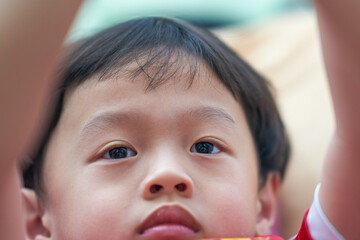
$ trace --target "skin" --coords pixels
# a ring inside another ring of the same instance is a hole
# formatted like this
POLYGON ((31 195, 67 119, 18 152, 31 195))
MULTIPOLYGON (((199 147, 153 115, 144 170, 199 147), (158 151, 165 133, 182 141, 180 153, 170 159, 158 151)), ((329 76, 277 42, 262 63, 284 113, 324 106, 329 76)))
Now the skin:
POLYGON ((339 231, 347 239, 358 239, 360 235, 360 230, 359 226, 360 220, 359 210, 360 194, 359 188, 360 176, 358 172, 360 168, 360 160, 359 162, 360 150, 359 146, 360 138, 360 130, 359 126, 360 118, 360 112, 359 108, 360 96, 359 92, 360 86, 360 70, 359 66, 360 58, 360 29, 357 25, 360 19, 359 11, 360 9, 360 2, 356 0, 349 0, 340 2, 333 0, 316 0, 316 4, 322 42, 323 51, 335 113, 336 125, 336 130, 331 144, 328 151, 322 177, 322 185, 319 195, 321 205, 329 219, 339 231))
POLYGON ((40 113, 46 102, 46 96, 52 84, 49 80, 63 41, 80 4, 80 0, 49 1, 39 0, 29 1, 17 0, 0 0, 0 7, 0 117, 0 151, 1 155, 0 164, 0 210, 1 214, 0 221, 0 239, 24 240, 24 228, 22 222, 22 214, 20 188, 21 182, 17 172, 19 163, 15 160, 20 159, 23 155, 24 150, 32 138, 40 120, 40 113))
POLYGON ((52 71, 55 65, 64 39, 78 8, 80 7, 81 0, 67 0, 60 2, 37 0, 31 2, 19 0, 2 0, 0 4, 0 31, 2 36, 0 40, 0 88, 0 104, 1 118, 0 131, 1 135, 0 142, 0 151, 2 155, 2 159, 0 162, 0 176, 7 173, 10 165, 11 166, 15 163, 14 159, 21 157, 26 145, 32 137, 33 132, 39 121, 40 113, 44 107, 46 102, 46 95, 53 83, 48 79, 51 79, 52 71))
POLYGON ((196 238, 212 237, 233 237, 254 236, 256 231, 268 231, 274 214, 276 181, 274 185, 268 183, 259 194, 258 189, 257 159, 251 135, 242 109, 230 93, 209 70, 202 70, 190 89, 183 75, 154 90, 144 92, 145 82, 142 75, 132 82, 119 74, 116 78, 99 81, 94 77, 67 94, 64 111, 49 143, 44 171, 44 178, 46 195, 41 213, 42 230, 33 235, 41 236, 45 239, 125 239, 152 239, 139 235, 137 229, 141 222, 156 209, 165 205, 181 206, 192 214, 200 224, 200 231, 196 234, 196 238), (199 142, 210 142, 217 148, 212 153, 205 154, 192 151, 192 146, 199 142), (122 146, 131 149, 127 158, 109 159, 109 150, 122 146), (163 191, 155 194, 150 192, 150 188, 154 183, 163 186, 163 191), (186 184, 186 190, 182 192, 173 187, 178 184, 186 184))

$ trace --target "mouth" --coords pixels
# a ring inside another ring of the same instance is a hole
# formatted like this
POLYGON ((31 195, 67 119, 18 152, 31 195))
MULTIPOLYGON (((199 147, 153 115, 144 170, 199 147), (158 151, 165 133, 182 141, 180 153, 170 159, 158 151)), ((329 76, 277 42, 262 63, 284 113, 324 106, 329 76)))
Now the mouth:
POLYGON ((139 227, 138 232, 142 236, 156 239, 160 239, 163 237, 180 237, 178 236, 187 237, 195 237, 200 229, 200 225, 191 214, 183 208, 179 206, 164 206, 154 211, 154 212, 149 215, 139 227))

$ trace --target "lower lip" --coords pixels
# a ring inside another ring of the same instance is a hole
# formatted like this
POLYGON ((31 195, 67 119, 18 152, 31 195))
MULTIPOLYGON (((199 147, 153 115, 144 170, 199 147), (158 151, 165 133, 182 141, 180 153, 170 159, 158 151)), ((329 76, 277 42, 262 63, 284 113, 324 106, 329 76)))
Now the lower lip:
POLYGON ((191 229, 183 225, 175 224, 165 224, 161 225, 158 225, 145 230, 142 235, 147 238, 152 239, 182 239, 195 239, 196 233, 191 229))

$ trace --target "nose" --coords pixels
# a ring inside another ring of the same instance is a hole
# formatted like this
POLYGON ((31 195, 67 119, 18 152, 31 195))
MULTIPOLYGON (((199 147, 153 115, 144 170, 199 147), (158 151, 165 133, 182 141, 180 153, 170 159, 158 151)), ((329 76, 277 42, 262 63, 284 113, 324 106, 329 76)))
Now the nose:
POLYGON ((191 178, 182 170, 168 167, 164 167, 148 175, 148 177, 144 181, 142 187, 142 194, 144 199, 149 200, 156 198, 162 195, 176 195, 187 198, 191 197, 193 193, 193 183, 191 178))

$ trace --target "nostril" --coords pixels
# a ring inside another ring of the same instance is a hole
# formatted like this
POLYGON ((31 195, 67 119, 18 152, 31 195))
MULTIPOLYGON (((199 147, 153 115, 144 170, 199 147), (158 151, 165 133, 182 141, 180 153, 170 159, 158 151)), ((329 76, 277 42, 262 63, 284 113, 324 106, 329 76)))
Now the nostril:
POLYGON ((150 188, 150 192, 152 193, 156 193, 162 189, 162 186, 157 184, 153 184, 150 188))
POLYGON ((175 185, 175 187, 178 191, 182 192, 185 191, 187 187, 186 188, 186 184, 182 183, 175 185))

